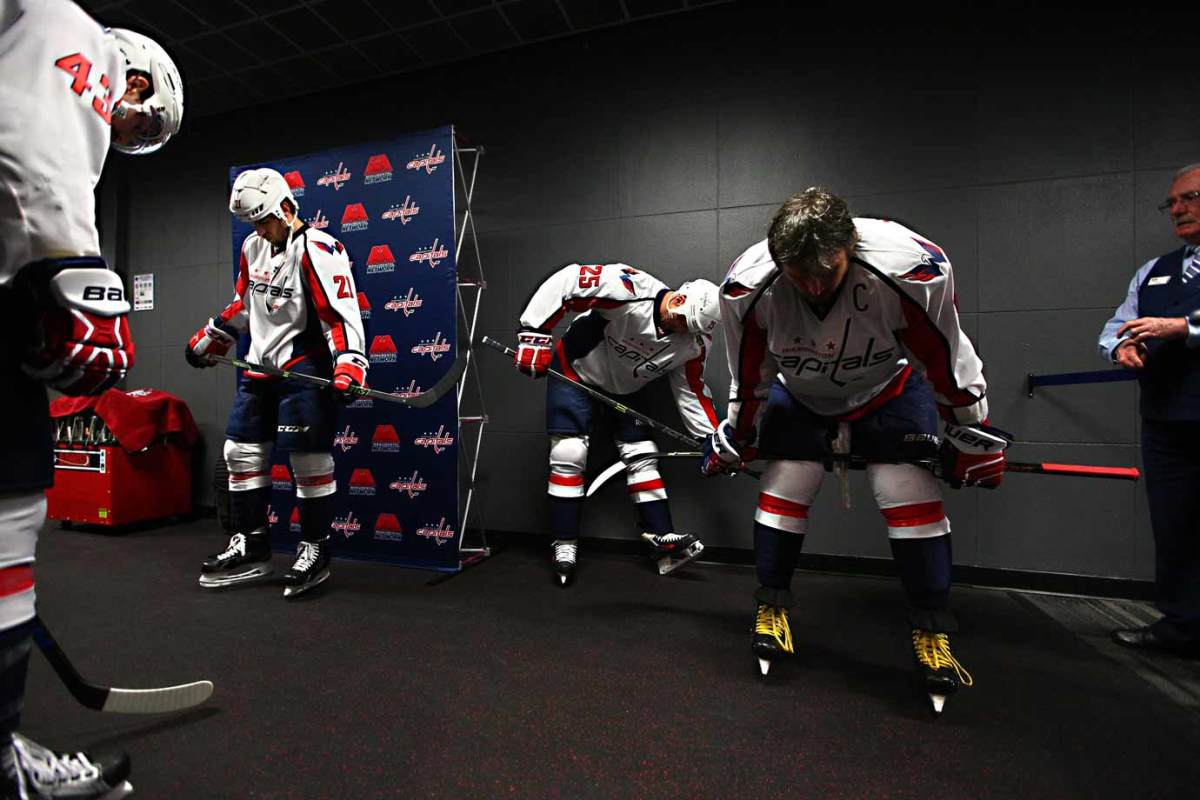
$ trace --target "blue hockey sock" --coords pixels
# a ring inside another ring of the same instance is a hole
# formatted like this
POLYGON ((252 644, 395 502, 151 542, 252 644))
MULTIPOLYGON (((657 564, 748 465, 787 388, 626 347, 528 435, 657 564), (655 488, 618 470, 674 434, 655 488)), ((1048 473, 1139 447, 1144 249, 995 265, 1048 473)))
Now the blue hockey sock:
POLYGON ((668 500, 653 500, 636 504, 639 518, 639 522, 643 531, 654 534, 665 534, 674 532, 668 500))
POLYGON ((945 609, 948 605, 951 576, 952 552, 949 534, 934 537, 914 539, 889 539, 895 564, 905 590, 912 606, 925 609, 945 609))
POLYGON ((0 633, 0 737, 6 742, 19 725, 25 690, 26 677, 31 647, 31 632, 33 623, 30 621, 4 631, 0 633))
POLYGON ((804 535, 789 532, 770 527, 759 522, 754 523, 754 545, 758 579, 762 586, 774 589, 788 590, 803 545, 804 535))
POLYGON ((579 537, 583 497, 567 498, 550 496, 551 510, 551 525, 554 538, 560 540, 573 540, 579 537))

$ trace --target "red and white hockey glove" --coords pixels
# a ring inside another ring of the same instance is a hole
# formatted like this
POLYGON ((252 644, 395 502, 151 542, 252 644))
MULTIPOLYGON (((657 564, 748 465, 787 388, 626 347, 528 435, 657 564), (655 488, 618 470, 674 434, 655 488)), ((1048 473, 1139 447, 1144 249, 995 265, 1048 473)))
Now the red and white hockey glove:
POLYGON ((518 334, 518 347, 515 359, 515 363, 518 370, 533 378, 541 378, 545 376, 553 357, 553 337, 547 334, 530 331, 523 331, 518 334))
POLYGON ((352 403, 359 396, 352 389, 367 389, 367 369, 371 364, 359 353, 343 353, 337 357, 337 362, 333 368, 333 390, 338 399, 344 403, 352 403))
POLYGON ((978 424, 966 425, 946 424, 943 440, 940 449, 940 477, 954 488, 976 485, 986 488, 997 488, 1002 481, 1005 467, 1005 450, 1012 439, 1012 435, 991 426, 985 421, 978 424))
POLYGON ((88 257, 41 262, 26 267, 33 271, 24 277, 32 291, 38 308, 34 344, 26 354, 23 368, 26 373, 69 395, 98 394, 119 382, 133 365, 135 349, 127 318, 130 309, 120 277, 108 269, 102 258, 88 257))
POLYGON ((204 326, 192 335, 185 350, 185 357, 190 365, 197 368, 213 367, 216 363, 212 361, 207 356, 224 356, 236 342, 236 338, 231 331, 217 325, 215 319, 208 321, 204 326))
POLYGON ((745 461, 753 460, 757 449, 747 447, 737 442, 731 426, 728 421, 723 421, 714 432, 706 437, 702 450, 701 475, 710 476, 721 473, 732 474, 745 468, 745 461))

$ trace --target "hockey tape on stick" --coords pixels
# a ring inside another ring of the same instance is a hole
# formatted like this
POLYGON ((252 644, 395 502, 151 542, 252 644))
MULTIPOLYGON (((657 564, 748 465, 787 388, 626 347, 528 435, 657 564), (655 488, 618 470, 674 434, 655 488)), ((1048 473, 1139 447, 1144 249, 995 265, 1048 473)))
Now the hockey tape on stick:
MULTIPOLYGON (((403 397, 360 386, 351 386, 345 392, 356 396, 372 398, 404 406, 416 408, 426 408, 437 402, 456 385, 465 370, 466 364, 464 359, 456 359, 447 372, 427 391, 408 397, 403 397)), ((237 368, 244 369, 270 376, 303 381, 323 387, 332 387, 332 381, 326 378, 258 364, 241 359, 209 355, 208 359, 237 368)))
POLYGON ((213 694, 213 682, 205 680, 173 686, 150 689, 128 689, 100 686, 83 679, 49 632, 40 618, 34 617, 32 631, 34 640, 70 693, 83 705, 94 710, 117 713, 142 714, 165 713, 189 708, 203 703, 213 694))

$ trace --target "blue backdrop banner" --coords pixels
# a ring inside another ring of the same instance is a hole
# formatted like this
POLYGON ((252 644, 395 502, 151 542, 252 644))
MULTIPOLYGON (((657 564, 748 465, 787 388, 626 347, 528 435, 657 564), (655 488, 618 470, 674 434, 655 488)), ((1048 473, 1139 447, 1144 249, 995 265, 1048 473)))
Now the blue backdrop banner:
MULTIPOLYGON (((423 391, 444 374, 456 358, 456 267, 454 251, 453 129, 446 127, 379 142, 230 168, 229 183, 245 168, 272 167, 284 175, 292 189, 305 223, 338 238, 349 252, 369 347, 369 386, 402 396, 423 391)), ((459 428, 454 391, 427 409, 415 409, 364 398, 340 410, 334 450, 338 488, 332 534, 334 554, 446 570, 459 568, 458 447, 459 428)), ((274 546, 292 550, 300 535, 293 480, 287 460, 272 456, 273 487, 270 517, 274 546)), ((242 244, 253 228, 233 219, 232 251, 235 276, 242 244)))

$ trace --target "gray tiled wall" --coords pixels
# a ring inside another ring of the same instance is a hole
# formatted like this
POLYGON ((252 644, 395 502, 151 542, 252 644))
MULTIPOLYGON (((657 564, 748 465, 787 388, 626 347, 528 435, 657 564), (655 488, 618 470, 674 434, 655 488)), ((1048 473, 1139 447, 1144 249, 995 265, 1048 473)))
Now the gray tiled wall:
MULTIPOLYGON (((1094 353, 1095 333, 1121 299, 1135 266, 1175 245, 1166 222, 1152 210, 1179 164, 1200 160, 1200 142, 1190 127, 1170 124, 1191 111, 1199 86, 1194 69, 1168 69, 1156 47, 1104 41, 1073 47, 1068 38, 1037 43, 958 34, 931 48, 915 37, 848 37, 834 45, 736 5, 530 48, 388 82, 193 122, 167 152, 116 167, 130 200, 120 227, 106 204, 105 228, 127 230, 125 271, 155 273, 159 305, 133 318, 141 356, 130 384, 161 386, 186 398, 206 435, 208 468, 218 453, 234 380, 228 371, 191 371, 179 353, 187 337, 230 294, 229 225, 225 209, 228 166, 452 122, 485 148, 474 209, 488 281, 480 332, 510 339, 520 305, 540 275, 570 260, 626 260, 675 284, 695 275, 718 279, 736 255, 763 236, 772 210, 790 194, 818 182, 848 197, 857 210, 907 221, 946 247, 955 263, 962 321, 987 362, 993 422, 1019 436, 1013 459, 1137 464, 1136 390, 1130 383, 1065 387, 1024 395, 1026 373, 1102 369, 1094 353)), ((959 564, 1141 578, 1152 575, 1153 551, 1141 488, 1130 484, 1014 475, 997 492, 946 491, 959 564)), ((544 386, 524 379, 491 352, 477 352, 491 417, 482 464, 485 524, 494 529, 546 532, 544 386)), ((701 482, 688 463, 664 465, 679 528, 698 531, 712 545, 748 547, 756 486, 748 479, 701 482)), ((813 511, 809 551, 886 557, 886 537, 863 474, 852 475, 853 510, 841 512, 832 478, 813 511)), ((588 504, 586 535, 633 537, 633 512, 614 485, 588 504)), ((719 398, 729 385, 720 344, 707 372, 719 398)), ((614 456, 611 443, 595 442, 594 468, 614 456)), ((201 502, 212 502, 206 479, 198 479, 201 502)), ((678 423, 667 402, 665 421, 678 423)))

